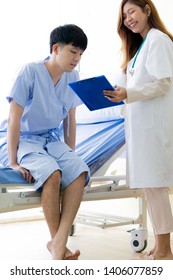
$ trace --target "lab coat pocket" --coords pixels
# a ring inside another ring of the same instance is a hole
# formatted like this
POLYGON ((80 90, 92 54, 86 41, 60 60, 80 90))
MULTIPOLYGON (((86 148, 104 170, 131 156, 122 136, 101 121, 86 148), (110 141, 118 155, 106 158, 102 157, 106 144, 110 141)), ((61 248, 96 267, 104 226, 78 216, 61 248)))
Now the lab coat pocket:
POLYGON ((132 127, 135 129, 141 130, 144 129, 152 129, 154 124, 153 123, 153 105, 151 101, 145 101, 141 102, 137 102, 132 105, 131 112, 131 117, 132 127))

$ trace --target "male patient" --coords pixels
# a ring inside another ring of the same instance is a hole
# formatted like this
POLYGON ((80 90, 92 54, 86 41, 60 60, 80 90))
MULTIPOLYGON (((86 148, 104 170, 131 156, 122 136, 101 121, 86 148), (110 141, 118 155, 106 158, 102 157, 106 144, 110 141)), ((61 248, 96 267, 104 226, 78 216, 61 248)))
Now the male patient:
POLYGON ((46 246, 52 255, 52 259, 61 260, 65 259, 72 260, 78 259, 80 251, 71 252, 66 246, 70 230, 81 201, 84 187, 89 179, 89 167, 74 153, 76 132, 75 109, 81 102, 68 85, 69 82, 79 80, 78 72, 74 69, 79 62, 83 53, 87 46, 87 38, 82 29, 72 24, 56 27, 50 34, 50 51, 51 55, 46 60, 32 63, 25 65, 19 73, 15 81, 10 94, 7 98, 10 104, 8 121, 2 123, 0 129, 7 132, 7 136, 0 148, 0 163, 13 169, 20 171, 25 179, 29 182, 34 181, 36 189, 42 191, 41 198, 41 202, 44 214, 50 231, 51 239, 46 246), (61 141, 58 128, 62 120, 63 122, 65 143, 61 141), (60 203, 60 190, 62 193, 62 199, 60 203))

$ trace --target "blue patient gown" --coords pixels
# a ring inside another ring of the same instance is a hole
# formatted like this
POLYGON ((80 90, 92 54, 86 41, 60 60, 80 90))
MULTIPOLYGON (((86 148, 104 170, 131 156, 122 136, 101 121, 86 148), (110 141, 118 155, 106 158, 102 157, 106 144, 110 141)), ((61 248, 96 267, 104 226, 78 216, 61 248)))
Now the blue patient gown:
MULTIPOLYGON (((70 184, 83 172, 87 171, 86 182, 87 182, 89 175, 89 169, 82 159, 77 156, 74 151, 63 142, 60 141, 61 135, 59 128, 62 121, 68 114, 69 110, 81 104, 80 100, 74 92, 70 88, 67 84, 73 81, 79 80, 78 72, 74 70, 71 72, 65 72, 55 87, 49 73, 43 61, 35 63, 32 63, 25 66, 20 71, 15 81, 10 94, 6 99, 10 102, 12 98, 19 105, 24 108, 24 111, 21 119, 20 140, 17 155, 17 160, 19 164, 30 171, 35 180, 35 185, 38 190, 50 175, 56 170, 60 170, 62 175, 62 188, 66 187, 70 184)), ((6 141, 7 122, 5 120, 0 127, 0 161, 4 166, 8 166, 7 146, 6 141)))

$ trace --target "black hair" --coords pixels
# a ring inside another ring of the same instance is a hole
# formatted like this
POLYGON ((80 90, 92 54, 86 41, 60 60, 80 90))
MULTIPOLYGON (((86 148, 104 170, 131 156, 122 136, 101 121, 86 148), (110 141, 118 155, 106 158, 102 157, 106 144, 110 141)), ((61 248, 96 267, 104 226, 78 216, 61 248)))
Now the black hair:
POLYGON ((64 45, 70 44, 74 46, 79 48, 84 51, 87 47, 87 37, 83 30, 79 27, 73 24, 66 24, 62 26, 60 26, 58 27, 53 30, 52 31, 50 35, 50 53, 52 53, 52 46, 57 43, 62 44, 66 44, 64 45))

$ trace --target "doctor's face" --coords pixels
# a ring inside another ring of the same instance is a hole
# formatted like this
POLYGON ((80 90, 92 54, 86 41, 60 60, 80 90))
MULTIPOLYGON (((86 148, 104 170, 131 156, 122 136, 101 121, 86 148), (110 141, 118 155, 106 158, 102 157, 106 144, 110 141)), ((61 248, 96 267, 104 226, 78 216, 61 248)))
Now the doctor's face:
POLYGON ((148 18, 150 14, 150 6, 148 5, 145 6, 145 11, 142 10, 141 7, 138 6, 134 4, 128 2, 124 5, 123 10, 123 22, 125 26, 133 32, 135 33, 139 33, 144 39, 145 36, 148 32, 150 28, 148 21, 148 18))

